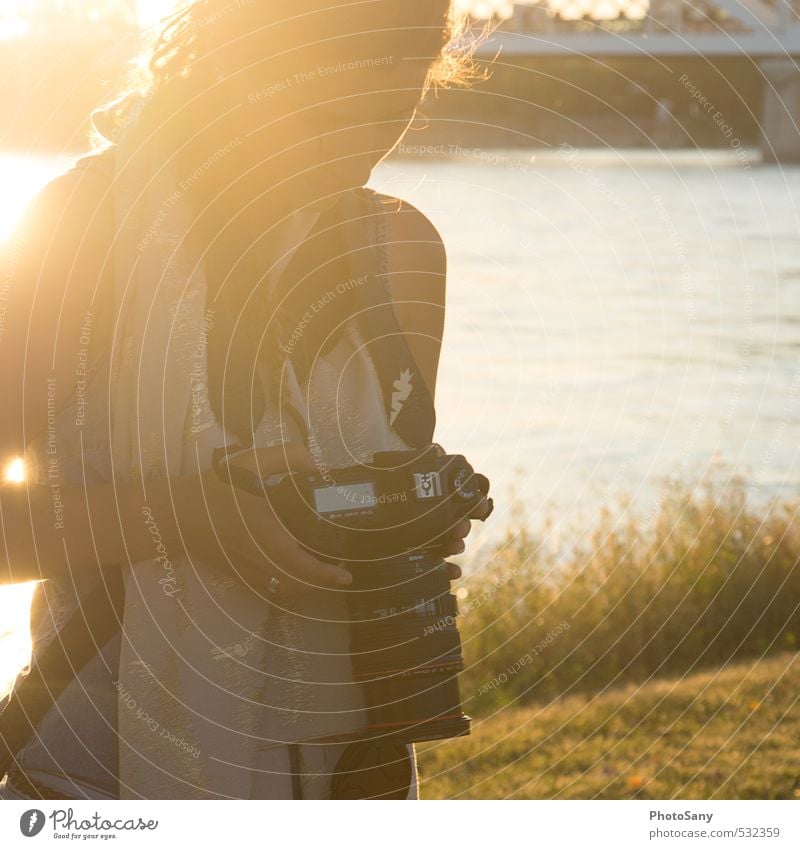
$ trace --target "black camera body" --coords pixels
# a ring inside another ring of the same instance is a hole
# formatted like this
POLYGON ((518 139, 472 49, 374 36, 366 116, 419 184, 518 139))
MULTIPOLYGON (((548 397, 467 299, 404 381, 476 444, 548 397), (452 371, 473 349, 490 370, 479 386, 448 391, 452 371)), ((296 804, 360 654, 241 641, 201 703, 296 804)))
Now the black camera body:
POLYGON ((263 479, 239 468, 231 483, 267 498, 288 532, 319 559, 344 563, 354 578, 347 592, 351 631, 351 648, 354 679, 364 686, 367 710, 365 739, 380 737, 406 743, 468 735, 471 721, 462 711, 457 675, 463 668, 460 637, 456 625, 457 603, 450 591, 449 569, 443 557, 444 545, 455 525, 472 513, 488 493, 488 480, 475 472, 462 455, 445 455, 440 446, 432 445, 422 451, 376 452, 370 464, 328 471, 323 475, 292 474, 263 479))

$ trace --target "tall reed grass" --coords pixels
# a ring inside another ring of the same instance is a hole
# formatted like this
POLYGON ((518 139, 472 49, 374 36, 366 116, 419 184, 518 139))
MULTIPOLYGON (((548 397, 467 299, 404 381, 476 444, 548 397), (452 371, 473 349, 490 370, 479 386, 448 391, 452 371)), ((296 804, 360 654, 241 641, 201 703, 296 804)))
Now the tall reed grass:
POLYGON ((536 536, 525 530, 524 516, 490 556, 487 565, 470 574, 462 583, 459 620, 467 668, 460 681, 467 711, 480 714, 510 703, 544 700, 575 692, 596 692, 661 676, 679 677, 736 660, 796 649, 800 640, 800 502, 774 502, 759 508, 748 503, 746 482, 735 477, 726 486, 669 482, 659 506, 648 518, 634 512, 626 502, 604 507, 599 520, 585 539, 566 552, 554 553, 547 539, 555 524, 551 519, 536 536))

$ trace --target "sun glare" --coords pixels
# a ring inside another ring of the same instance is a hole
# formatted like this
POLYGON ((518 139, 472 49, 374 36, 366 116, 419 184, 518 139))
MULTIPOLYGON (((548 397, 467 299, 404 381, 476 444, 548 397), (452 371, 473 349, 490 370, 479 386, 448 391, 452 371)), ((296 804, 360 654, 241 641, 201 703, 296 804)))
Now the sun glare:
POLYGON ((160 19, 173 10, 175 3, 171 0, 137 0, 137 11, 139 23, 143 27, 149 27, 158 23, 160 19))
POLYGON ((0 158, 0 182, 4 188, 0 201, 0 245, 11 235, 20 217, 38 190, 63 169, 71 160, 67 157, 60 156, 48 157, 35 157, 5 153, 0 158))
POLYGON ((26 477, 25 472, 25 467, 23 458, 19 457, 11 461, 6 467, 4 477, 5 481, 11 483, 20 483, 24 482, 26 477))
POLYGON ((9 586, 0 586, 0 700, 9 691, 19 670, 29 664, 31 655, 30 610, 32 595, 37 583, 34 582, 9 586))

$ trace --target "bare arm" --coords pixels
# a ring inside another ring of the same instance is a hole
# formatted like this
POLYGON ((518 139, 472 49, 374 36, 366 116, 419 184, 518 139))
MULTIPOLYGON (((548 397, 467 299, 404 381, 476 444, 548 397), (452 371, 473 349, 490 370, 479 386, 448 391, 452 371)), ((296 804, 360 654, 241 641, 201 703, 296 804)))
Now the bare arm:
MULTIPOLYGON (((157 557, 159 542, 170 557, 177 557, 183 550, 180 517, 173 508, 174 501, 186 506, 192 499, 199 504, 196 478, 186 477, 148 482, 146 501, 140 484, 61 485, 57 491, 43 485, 5 483, 0 489, 0 521, 2 525, 2 545, 0 549, 0 583, 14 583, 62 576, 71 573, 78 575, 96 572, 105 564, 126 564, 157 557)), ((188 532, 188 517, 184 515, 184 533, 188 532)))
POLYGON ((391 285, 398 321, 407 338, 408 344, 429 390, 434 398, 445 316, 446 266, 446 253, 441 237, 435 227, 419 210, 407 203, 398 201, 388 214, 389 259, 391 271, 391 285))
MULTIPOLYGON (((211 468, 201 473, 147 481, 146 495, 141 483, 64 486, 60 489, 61 521, 55 521, 52 493, 48 487, 6 484, 0 488, 0 516, 4 541, 0 549, 0 584, 67 575, 79 576, 93 573, 110 564, 130 565, 142 560, 165 558, 169 561, 186 556, 199 562, 211 563, 261 592, 275 576, 284 584, 295 582, 300 586, 340 586, 349 584, 352 576, 340 566, 321 562, 303 549, 285 531, 264 499, 239 491, 220 481, 211 468)), ((237 457, 237 463, 258 469, 262 477, 291 470, 315 471, 313 461, 301 445, 257 450, 258 460, 237 457)))
MULTIPOLYGON (((391 284, 397 318, 432 396, 434 398, 444 325, 446 284, 446 253, 440 234, 425 215, 408 203, 398 201, 397 210, 388 214, 389 225, 391 284)), ((449 556, 465 552, 465 539, 471 528, 469 520, 463 520, 452 529, 449 556)), ((484 499, 471 518, 483 518, 489 508, 484 499)), ((450 563, 452 579, 460 577, 460 567, 450 563)))

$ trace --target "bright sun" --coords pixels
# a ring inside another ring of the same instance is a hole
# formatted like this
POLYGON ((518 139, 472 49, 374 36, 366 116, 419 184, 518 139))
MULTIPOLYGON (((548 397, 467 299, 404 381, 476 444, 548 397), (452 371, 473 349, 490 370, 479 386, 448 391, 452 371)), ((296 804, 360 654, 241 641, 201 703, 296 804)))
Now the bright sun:
POLYGON ((165 15, 173 9, 175 5, 174 0, 137 0, 138 16, 140 24, 145 27, 155 24, 165 15))

